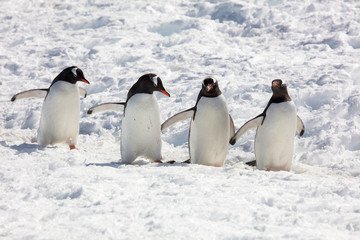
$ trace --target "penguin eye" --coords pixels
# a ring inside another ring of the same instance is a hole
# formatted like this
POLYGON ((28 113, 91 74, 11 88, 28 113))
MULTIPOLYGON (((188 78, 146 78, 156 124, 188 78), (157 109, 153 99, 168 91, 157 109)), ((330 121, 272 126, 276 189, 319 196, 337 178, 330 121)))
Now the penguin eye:
POLYGON ((76 76, 77 78, 77 68, 72 68, 71 70, 75 78, 76 76))

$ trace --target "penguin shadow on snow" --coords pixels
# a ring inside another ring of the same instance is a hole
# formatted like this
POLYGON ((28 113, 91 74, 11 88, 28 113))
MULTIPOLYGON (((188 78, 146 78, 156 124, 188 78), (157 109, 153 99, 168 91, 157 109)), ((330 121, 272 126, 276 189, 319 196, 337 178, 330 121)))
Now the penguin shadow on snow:
MULTIPOLYGON (((13 146, 8 145, 5 141, 1 141, 0 144, 1 145, 17 151, 16 155, 17 154, 25 153, 29 154, 33 152, 35 152, 39 150, 45 150, 45 148, 50 148, 48 147, 35 144, 28 143, 24 143, 17 145, 11 145, 13 146)), ((51 148, 56 148, 54 147, 50 147, 51 148)))
POLYGON ((109 167, 118 168, 122 165, 126 165, 126 164, 119 162, 111 162, 107 163, 88 163, 84 165, 87 167, 91 166, 104 167, 109 167))
POLYGON ((109 167, 118 168, 121 166, 128 166, 126 165, 135 166, 143 166, 151 164, 153 164, 157 167, 172 166, 185 166, 189 164, 186 162, 177 162, 173 161, 167 162, 158 162, 160 163, 155 162, 153 163, 147 160, 143 159, 138 159, 132 163, 129 164, 121 162, 121 161, 116 162, 102 163, 89 163, 85 164, 86 167, 90 166, 105 167, 109 167))

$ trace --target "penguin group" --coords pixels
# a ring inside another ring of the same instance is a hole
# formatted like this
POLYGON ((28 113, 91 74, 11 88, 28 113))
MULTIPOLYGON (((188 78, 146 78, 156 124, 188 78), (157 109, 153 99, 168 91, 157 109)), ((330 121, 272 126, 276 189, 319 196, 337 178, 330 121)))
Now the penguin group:
MULTIPOLYGON (((212 77, 206 77, 203 81, 194 107, 176 114, 161 124, 159 106, 154 92, 160 92, 168 97, 171 95, 165 90, 161 78, 155 74, 149 73, 140 77, 129 90, 125 101, 101 103, 90 108, 86 113, 91 114, 106 111, 118 111, 123 113, 121 140, 121 163, 131 164, 139 157, 143 157, 153 162, 162 163, 162 147, 161 132, 180 121, 190 119, 188 142, 190 159, 184 162, 217 167, 223 166, 228 152, 228 143, 234 145, 243 134, 252 128, 256 128, 256 133, 254 146, 256 160, 248 163, 260 170, 273 171, 290 171, 293 157, 295 132, 299 132, 300 137, 304 134, 305 128, 302 120, 297 114, 295 105, 288 93, 286 84, 279 79, 273 80, 271 85, 272 95, 267 105, 262 113, 246 122, 235 132, 235 127, 225 99, 220 89, 218 81, 212 77)), ((70 149, 76 149, 77 140, 79 133, 80 111, 80 97, 86 97, 87 93, 84 88, 77 86, 77 82, 89 83, 81 69, 74 65, 65 69, 57 75, 48 88, 27 90, 12 96, 11 101, 32 97, 44 99, 41 112, 40 122, 37 134, 37 144, 42 145, 52 145, 60 143, 68 144, 70 149)))

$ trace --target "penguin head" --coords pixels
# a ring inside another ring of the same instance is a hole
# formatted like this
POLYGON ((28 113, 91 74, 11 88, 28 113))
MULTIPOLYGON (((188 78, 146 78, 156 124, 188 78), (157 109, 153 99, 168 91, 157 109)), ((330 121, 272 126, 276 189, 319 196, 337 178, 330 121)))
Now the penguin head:
POLYGON ((276 79, 272 81, 272 85, 271 87, 273 92, 275 93, 279 93, 287 91, 287 88, 285 83, 280 79, 276 79))
POLYGON ((291 99, 288 93, 286 84, 280 79, 276 79, 272 81, 272 85, 271 88, 273 92, 273 95, 274 97, 283 98, 287 101, 291 101, 291 99))
POLYGON ((163 93, 165 95, 169 97, 170 97, 170 94, 166 91, 160 78, 161 77, 159 77, 155 74, 149 73, 151 74, 147 74, 143 76, 149 76, 147 77, 151 79, 153 84, 150 88, 154 90, 152 91, 159 91, 163 93))
POLYGON ((221 93, 220 89, 219 88, 218 81, 215 79, 211 77, 208 77, 204 79, 202 83, 202 87, 201 92, 203 96, 210 97, 215 97, 220 95, 221 93))
POLYGON ((155 91, 158 91, 169 97, 170 97, 170 95, 165 89, 160 78, 156 74, 150 73, 149 73, 140 77, 136 83, 131 87, 128 93, 127 100, 134 95, 138 93, 146 93, 151 94, 155 91))
POLYGON ((89 81, 85 79, 83 72, 81 69, 75 66, 72 66, 65 69, 55 78, 53 82, 60 81, 65 81, 74 84, 78 81, 81 81, 87 84, 89 84, 89 81))

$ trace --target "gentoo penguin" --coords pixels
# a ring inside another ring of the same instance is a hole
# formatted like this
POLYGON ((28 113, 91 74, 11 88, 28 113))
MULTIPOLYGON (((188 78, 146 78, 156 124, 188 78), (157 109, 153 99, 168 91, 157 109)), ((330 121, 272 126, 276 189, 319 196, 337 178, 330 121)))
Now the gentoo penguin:
POLYGON ((255 142, 256 167, 261 170, 276 171, 285 170, 290 172, 294 148, 294 137, 297 130, 301 137, 304 133, 305 129, 303 122, 297 114, 296 108, 288 93, 286 84, 284 84, 279 78, 272 81, 272 87, 273 94, 268 103, 263 113, 248 121, 242 126, 230 140, 230 144, 234 145, 239 138, 249 129, 257 127, 255 142))
POLYGON ((136 160, 137 157, 144 157, 155 162, 161 162, 162 157, 161 150, 162 144, 160 126, 160 115, 158 103, 156 97, 153 93, 155 91, 159 91, 169 97, 170 95, 164 88, 160 77, 152 73, 142 75, 130 89, 127 96, 126 102, 104 103, 90 108, 87 113, 90 114, 108 110, 123 111, 124 115, 122 122, 121 145, 121 162, 125 164, 129 164, 136 160))
POLYGON ((52 82, 49 88, 39 89, 34 89, 18 93, 11 98, 11 102, 20 99, 33 97, 40 98, 45 98, 43 104, 37 138, 38 145, 52 145, 58 143, 67 143, 71 149, 75 149, 79 132, 80 108, 80 96, 86 97, 86 90, 77 86, 76 82, 81 81, 87 84, 90 84, 85 78, 82 70, 75 66, 71 66, 63 70, 52 82))
POLYGON ((229 113, 226 101, 220 89, 217 81, 213 77, 208 77, 203 80, 201 89, 198 96, 195 106, 189 109, 179 113, 171 117, 162 124, 161 129, 163 131, 170 126, 180 121, 191 118, 191 121, 189 133, 189 143, 190 163, 199 164, 218 167, 223 166, 228 150, 228 141, 234 134, 234 125, 231 117, 229 113))

